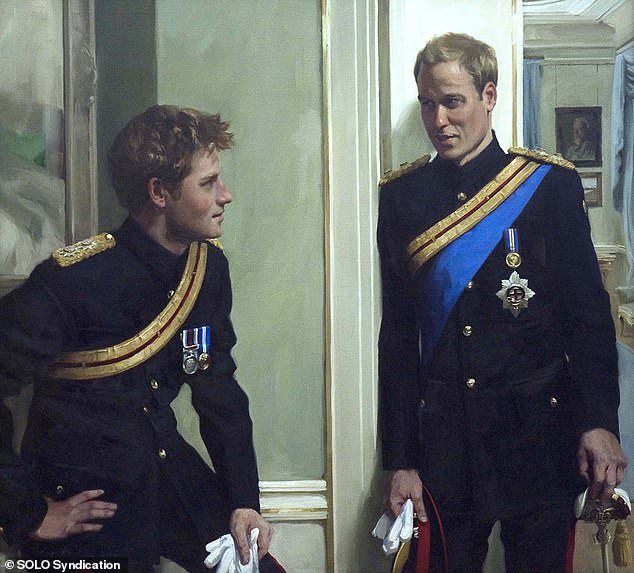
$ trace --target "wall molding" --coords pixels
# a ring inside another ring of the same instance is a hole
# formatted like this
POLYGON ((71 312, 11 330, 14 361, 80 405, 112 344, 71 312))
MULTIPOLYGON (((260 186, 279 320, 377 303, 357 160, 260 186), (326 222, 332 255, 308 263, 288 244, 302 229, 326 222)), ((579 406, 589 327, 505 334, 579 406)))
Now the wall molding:
POLYGON ((565 57, 551 57, 542 50, 541 50, 539 54, 532 55, 531 51, 526 51, 524 55, 527 58, 537 57, 542 59, 541 66, 558 65, 614 65, 614 57, 599 57, 585 58, 577 56, 565 57))
POLYGON ((376 215, 378 204, 377 183, 380 177, 378 0, 328 0, 325 45, 324 78, 328 108, 327 168, 329 185, 327 255, 328 265, 328 312, 330 385, 327 399, 329 490, 332 510, 328 534, 329 553, 327 570, 333 573, 357 571, 377 571, 376 562, 366 565, 373 546, 379 547, 369 535, 370 526, 360 535, 359 528, 365 512, 375 515, 373 504, 380 504, 380 496, 372 491, 377 475, 377 435, 376 338, 380 306, 378 260, 375 249, 376 215))
POLYGON ((64 72, 66 173, 66 241, 71 243, 94 234, 97 229, 96 140, 96 59, 94 13, 94 0, 64 0, 64 72))
POLYGON ((626 0, 524 0, 523 5, 524 15, 527 21, 534 22, 544 22, 570 19, 572 17, 589 21, 597 21, 605 18, 609 16, 623 4, 626 0))
POLYGON ((260 499, 262 515, 272 522, 301 521, 325 521, 328 517, 327 485, 325 480, 298 480, 294 481, 260 481, 260 499))

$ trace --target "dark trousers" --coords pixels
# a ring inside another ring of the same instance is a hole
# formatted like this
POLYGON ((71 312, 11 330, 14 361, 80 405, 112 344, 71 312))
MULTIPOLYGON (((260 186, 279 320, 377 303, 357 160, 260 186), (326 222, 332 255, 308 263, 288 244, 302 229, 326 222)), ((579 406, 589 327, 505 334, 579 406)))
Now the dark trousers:
MULTIPOLYGON (((203 563, 208 554, 205 548, 208 543, 229 531, 229 514, 220 508, 219 514, 205 515, 205 523, 195 521, 185 508, 186 504, 177 488, 170 486, 169 476, 162 476, 160 491, 161 504, 158 517, 158 531, 160 531, 160 555, 175 562, 190 573, 213 573, 203 563)), ((36 559, 58 559, 77 560, 82 558, 102 559, 112 557, 122 557, 121 551, 99 547, 99 534, 85 533, 57 543, 33 542, 22 548, 22 553, 25 558, 36 559)), ((154 573, 155 567, 151 559, 140 561, 134 561, 134 553, 130 553, 127 559, 128 573, 154 573)), ((259 563, 261 573, 284 573, 283 568, 268 554, 259 563)), ((201 505, 211 503, 212 497, 210 490, 204 488, 205 482, 201 480, 198 491, 201 505)))
MULTIPOLYGON (((222 518, 212 524, 212 530, 202 536, 189 516, 184 512, 180 501, 168 487, 163 491, 163 502, 161 506, 161 556, 174 561, 190 573, 209 573, 213 572, 204 565, 204 560, 209 555, 204 547, 218 536, 221 529, 226 533, 228 532, 228 520, 222 518)), ((266 554, 259 563, 259 573, 286 573, 272 556, 266 554)))
MULTIPOLYGON (((501 538, 504 548, 504 557, 507 573, 566 573, 566 564, 571 518, 571 508, 556 508, 540 511, 533 514, 501 520, 501 538)), ((457 516, 441 515, 448 557, 447 566, 448 573, 481 573, 488 550, 488 539, 495 522, 483 522, 478 520, 472 514, 462 514, 457 516)), ((439 526, 435 515, 430 510, 431 544, 430 573, 445 573, 444 550, 439 526)), ((416 565, 416 546, 413 542, 409 558, 403 573, 414 573, 416 565)))
MULTIPOLYGON (((190 573, 209 573, 213 572, 204 565, 204 561, 208 554, 205 548, 206 544, 214 540, 210 538, 201 539, 194 529, 188 518, 184 517, 172 498, 163 505, 161 515, 161 552, 162 556, 171 560, 178 564, 190 573)), ((273 557, 267 553, 259 563, 259 573, 284 573, 284 570, 273 557)))
MULTIPOLYGON (((260 573, 285 573, 284 570, 271 555, 267 554, 259 562, 259 569, 260 573)), ((185 563, 177 561, 178 564, 190 573, 212 573, 216 568, 211 570, 202 565, 196 564, 188 565, 185 563)), ((154 573, 152 569, 147 573, 154 573)), ((130 573, 134 573, 131 570, 130 573)))

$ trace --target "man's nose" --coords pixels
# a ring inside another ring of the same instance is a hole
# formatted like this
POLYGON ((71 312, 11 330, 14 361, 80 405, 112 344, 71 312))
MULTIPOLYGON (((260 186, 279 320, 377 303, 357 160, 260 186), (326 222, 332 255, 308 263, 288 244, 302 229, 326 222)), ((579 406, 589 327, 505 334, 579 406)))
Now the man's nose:
POLYGON ((448 125, 447 110, 444 105, 438 105, 436 108, 434 117, 435 127, 438 129, 442 128, 448 125))
POLYGON ((218 202, 225 204, 232 202, 233 196, 224 183, 223 179, 218 179, 218 202))

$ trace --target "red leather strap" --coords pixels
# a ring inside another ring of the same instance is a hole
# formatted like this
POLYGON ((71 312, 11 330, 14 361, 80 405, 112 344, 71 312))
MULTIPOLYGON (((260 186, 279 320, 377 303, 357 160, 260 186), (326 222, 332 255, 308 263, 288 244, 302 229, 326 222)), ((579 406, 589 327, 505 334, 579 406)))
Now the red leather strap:
MULTIPOLYGON (((416 573, 428 573, 429 569, 431 552, 431 527, 428 521, 423 523, 418 520, 418 537, 417 550, 416 573)), ((444 529, 440 515, 436 504, 428 489, 423 486, 423 494, 426 495, 435 514, 443 548, 443 552, 444 572, 448 573, 448 553, 444 529)))
POLYGON ((430 557, 430 530, 431 528, 429 522, 422 522, 419 520, 417 521, 418 529, 417 554, 416 561, 416 568, 415 573, 429 573, 430 557))

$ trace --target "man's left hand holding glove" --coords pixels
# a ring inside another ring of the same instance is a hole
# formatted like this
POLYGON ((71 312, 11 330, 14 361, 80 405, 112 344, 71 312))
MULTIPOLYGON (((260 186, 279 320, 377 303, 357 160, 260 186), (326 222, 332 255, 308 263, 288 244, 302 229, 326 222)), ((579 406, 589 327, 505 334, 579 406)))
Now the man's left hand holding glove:
POLYGON ((210 543, 205 547, 210 554, 205 561, 205 565, 210 568, 218 564, 217 573, 255 573, 259 572, 258 563, 268 552, 272 534, 272 527, 259 513, 252 509, 240 508, 233 511, 230 520, 230 534, 225 535, 210 543))

